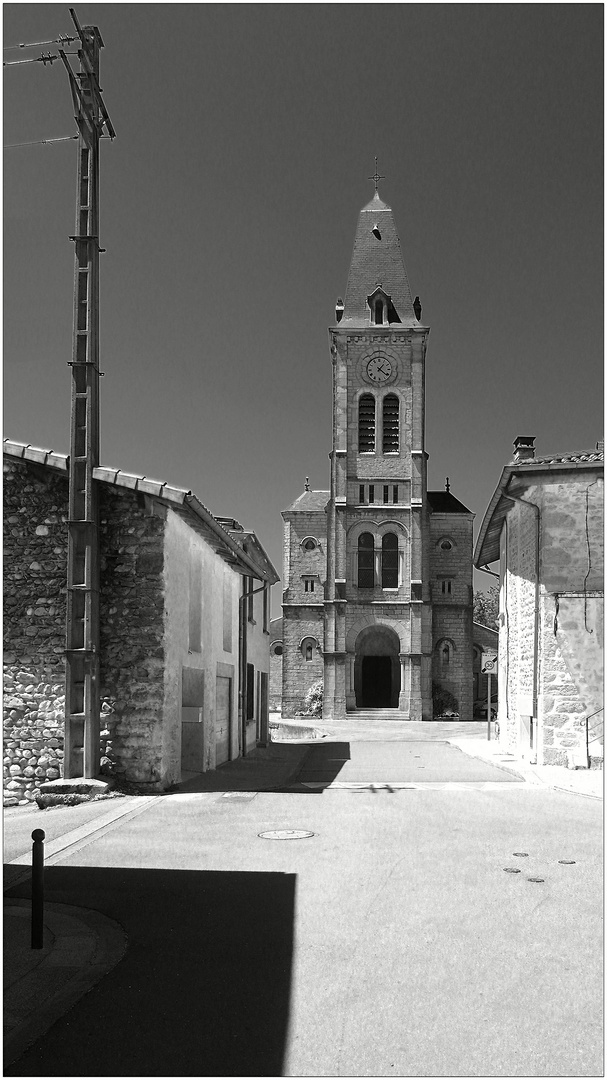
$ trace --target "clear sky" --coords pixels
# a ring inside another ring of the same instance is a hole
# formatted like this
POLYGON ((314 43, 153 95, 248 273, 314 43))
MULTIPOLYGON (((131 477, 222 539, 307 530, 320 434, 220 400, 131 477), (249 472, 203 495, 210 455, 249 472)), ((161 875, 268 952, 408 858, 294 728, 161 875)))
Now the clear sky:
MULTIPOLYGON (((358 212, 373 195, 374 156, 379 158, 380 194, 394 211, 413 294, 419 294, 430 331, 426 378, 426 438, 431 489, 450 477, 452 492, 476 514, 477 528, 517 435, 535 435, 538 453, 589 449, 602 437, 603 214, 603 4, 76 4, 80 24, 98 26, 104 41, 100 82, 117 137, 101 149, 101 363, 101 463, 191 488, 214 514, 235 517, 257 534, 280 573, 283 510, 301 493, 307 475, 313 488, 328 488, 331 441, 331 368, 327 329, 334 321, 335 299, 344 293, 358 212)), ((5 436, 68 453, 71 355, 76 142, 7 149, 4 154, 4 368, 5 436)), ((60 62, 4 69, 4 145, 71 135, 76 129, 66 71, 60 62)), ((43 41, 73 29, 67 4, 4 4, 4 46, 43 41)), ((4 51, 9 61, 53 49, 4 51)), ((274 612, 279 614, 280 588, 275 587, 274 612)), ((480 574, 476 586, 487 587, 492 579, 480 574)))

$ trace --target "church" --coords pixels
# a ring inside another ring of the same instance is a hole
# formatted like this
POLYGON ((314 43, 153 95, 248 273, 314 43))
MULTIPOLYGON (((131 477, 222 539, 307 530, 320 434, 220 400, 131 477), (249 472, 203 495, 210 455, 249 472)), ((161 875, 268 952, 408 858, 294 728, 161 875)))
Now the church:
POLYGON ((332 372, 333 433, 330 457, 330 490, 306 490, 283 512, 284 540, 282 647, 282 714, 285 718, 306 711, 305 696, 312 685, 323 683, 323 719, 370 715, 417 721, 453 712, 463 720, 472 720, 473 694, 472 553, 474 515, 453 495, 447 482, 444 490, 428 491, 425 439, 425 367, 429 328, 423 321, 419 296, 413 299, 392 209, 379 196, 375 175, 375 195, 359 214, 345 295, 336 302, 335 324, 328 329, 332 372))

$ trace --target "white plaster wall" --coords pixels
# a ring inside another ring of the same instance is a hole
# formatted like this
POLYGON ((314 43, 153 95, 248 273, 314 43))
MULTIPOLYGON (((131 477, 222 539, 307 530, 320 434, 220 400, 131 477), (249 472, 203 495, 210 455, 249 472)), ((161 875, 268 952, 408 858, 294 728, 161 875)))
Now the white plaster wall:
POLYGON ((182 667, 199 668, 204 672, 203 736, 205 770, 215 768, 215 696, 217 664, 222 663, 234 666, 230 746, 232 757, 238 756, 237 704, 238 700, 238 601, 240 586, 240 577, 230 569, 228 579, 232 613, 232 650, 226 652, 223 647, 224 561, 194 529, 178 514, 171 509, 167 517, 165 535, 165 652, 166 660, 164 682, 164 758, 170 770, 169 783, 181 779, 181 739, 182 667), (201 601, 201 651, 189 651, 189 604, 190 558, 200 559, 202 580, 201 601))

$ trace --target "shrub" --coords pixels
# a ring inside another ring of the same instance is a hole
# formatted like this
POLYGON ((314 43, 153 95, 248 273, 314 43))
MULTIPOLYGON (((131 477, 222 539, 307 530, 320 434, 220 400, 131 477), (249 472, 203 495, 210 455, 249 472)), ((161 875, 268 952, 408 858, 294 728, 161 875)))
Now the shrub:
POLYGON ((459 703, 456 697, 449 691, 445 689, 438 684, 433 682, 432 687, 433 709, 434 717, 443 715, 447 712, 459 712, 459 703))
POLYGON ((304 703, 306 707, 305 711, 305 715, 318 717, 322 716, 323 698, 324 687, 323 680, 319 680, 310 686, 306 694, 304 703))

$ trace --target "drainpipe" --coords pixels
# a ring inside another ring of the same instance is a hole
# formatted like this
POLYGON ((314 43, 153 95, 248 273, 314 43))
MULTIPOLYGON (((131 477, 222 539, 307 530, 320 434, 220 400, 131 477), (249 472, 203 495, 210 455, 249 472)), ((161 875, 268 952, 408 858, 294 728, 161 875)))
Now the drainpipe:
POLYGON ((239 652, 240 656, 239 689, 239 704, 241 745, 242 757, 246 756, 246 730, 247 718, 246 714, 247 696, 247 648, 248 642, 247 627, 248 617, 245 613, 245 603, 249 598, 262 592, 269 586, 265 583, 255 590, 244 592, 239 598, 239 652))
POLYGON ((536 729, 534 742, 537 757, 537 719, 538 673, 539 641, 539 632, 540 562, 540 507, 530 500, 523 499, 512 494, 504 488, 499 488, 505 498, 532 508, 536 515, 536 536, 535 540, 536 556, 534 615, 533 653, 533 689, 532 693, 533 705, 533 715, 536 720, 536 729))

